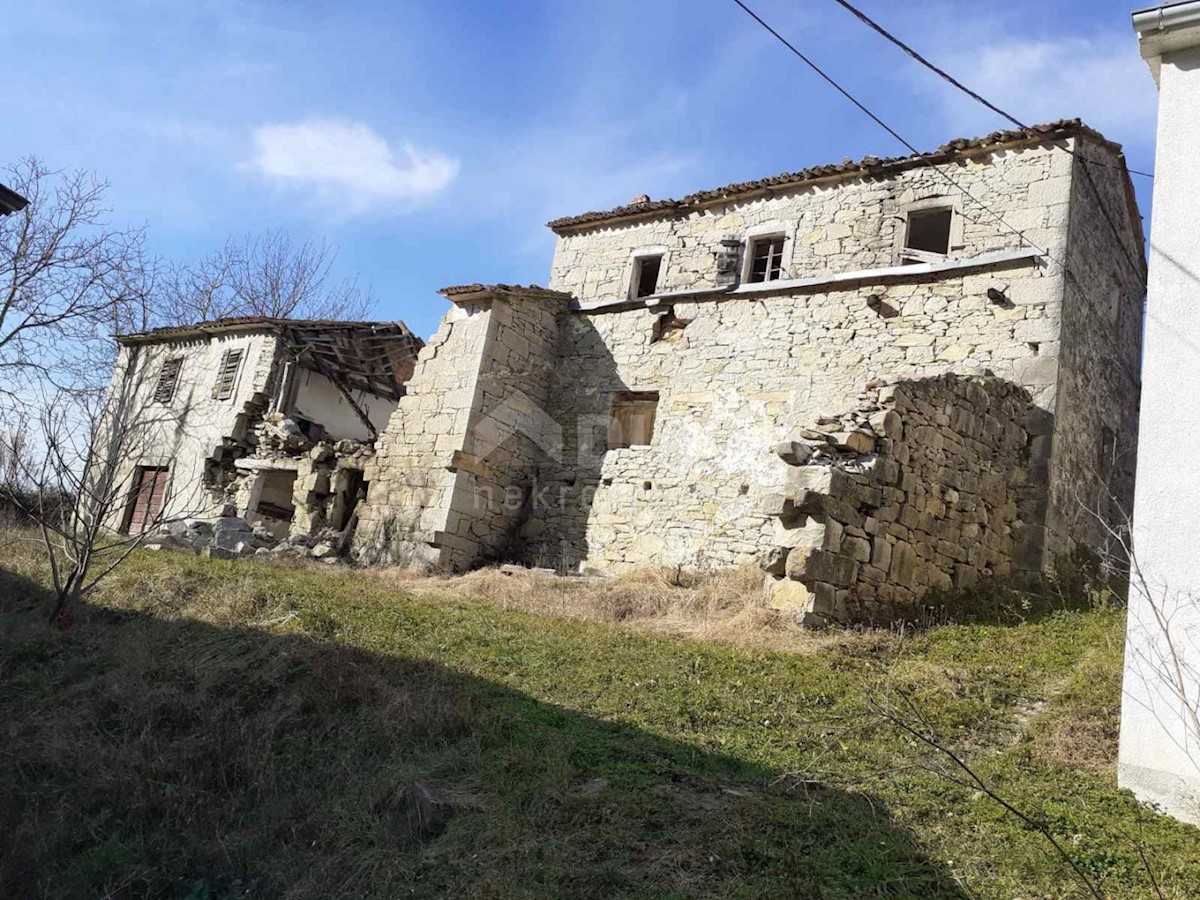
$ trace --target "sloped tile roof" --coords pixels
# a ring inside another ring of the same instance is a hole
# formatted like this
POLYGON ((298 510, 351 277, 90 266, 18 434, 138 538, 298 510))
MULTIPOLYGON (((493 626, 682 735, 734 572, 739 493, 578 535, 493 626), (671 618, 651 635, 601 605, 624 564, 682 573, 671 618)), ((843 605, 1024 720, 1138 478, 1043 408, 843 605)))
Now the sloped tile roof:
POLYGON ((795 188, 817 180, 866 176, 877 177, 924 166, 946 163, 992 149, 1062 140, 1071 137, 1086 137, 1104 145, 1119 155, 1122 149, 1077 119, 1068 119, 1021 129, 995 132, 983 137, 955 139, 928 153, 888 158, 868 156, 856 162, 848 160, 838 163, 815 166, 798 171, 696 192, 679 199, 650 200, 626 205, 605 211, 594 211, 552 220, 547 226, 559 234, 621 220, 683 214, 714 203, 736 199, 758 192, 795 188))

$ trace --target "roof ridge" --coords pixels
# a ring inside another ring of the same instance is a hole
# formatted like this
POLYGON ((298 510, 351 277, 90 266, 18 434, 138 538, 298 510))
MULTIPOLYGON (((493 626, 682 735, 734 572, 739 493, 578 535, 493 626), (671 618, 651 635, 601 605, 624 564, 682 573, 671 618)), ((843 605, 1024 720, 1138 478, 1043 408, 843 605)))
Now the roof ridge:
POLYGON ((144 342, 156 339, 166 339, 191 334, 202 334, 249 327, 260 326, 265 329, 287 327, 311 327, 371 329, 396 328, 409 335, 414 334, 402 320, 373 320, 304 319, 300 318, 264 316, 232 316, 206 320, 184 325, 169 325, 141 331, 116 335, 117 342, 144 342))
POLYGON ((694 192, 678 199, 667 199, 628 204, 605 211, 595 211, 553 219, 546 226, 557 233, 619 219, 693 209, 755 191, 786 188, 825 178, 877 175, 883 172, 935 164, 958 158, 969 153, 1005 145, 1041 142, 1075 136, 1085 136, 1105 145, 1120 155, 1121 146, 1109 140, 1077 117, 1018 129, 997 131, 974 138, 954 138, 933 151, 904 156, 884 158, 869 155, 856 162, 848 158, 840 163, 817 165, 796 171, 694 192))

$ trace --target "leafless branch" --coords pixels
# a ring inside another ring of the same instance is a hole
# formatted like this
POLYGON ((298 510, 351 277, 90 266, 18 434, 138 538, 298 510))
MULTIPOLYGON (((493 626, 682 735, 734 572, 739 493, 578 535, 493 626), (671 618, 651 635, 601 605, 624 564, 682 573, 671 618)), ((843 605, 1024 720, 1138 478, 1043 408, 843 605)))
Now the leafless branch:
POLYGON ((353 280, 333 282, 330 274, 337 254, 325 240, 295 243, 281 230, 226 241, 222 248, 194 265, 173 267, 162 277, 160 324, 179 325, 221 318, 248 316, 320 319, 363 319, 374 304, 371 296, 353 280))

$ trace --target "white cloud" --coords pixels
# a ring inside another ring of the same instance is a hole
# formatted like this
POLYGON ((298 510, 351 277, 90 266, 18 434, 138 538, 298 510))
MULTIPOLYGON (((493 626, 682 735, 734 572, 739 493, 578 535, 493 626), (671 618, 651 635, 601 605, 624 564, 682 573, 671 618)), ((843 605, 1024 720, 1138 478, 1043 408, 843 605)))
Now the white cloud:
MULTIPOLYGON (((927 46, 944 48, 932 58, 981 95, 1028 124, 1078 117, 1115 140, 1144 152, 1153 146, 1157 98, 1153 81, 1132 40, 1124 28, 1086 34, 1026 37, 1015 33, 1013 24, 994 20, 966 19, 943 18, 927 46)), ((964 134, 1005 128, 1011 125, 929 73, 913 67, 909 78, 935 99, 951 131, 964 134)))
POLYGON ((292 124, 272 124, 259 127, 253 133, 255 156, 246 164, 249 168, 279 183, 312 190, 325 199, 336 197, 343 212, 358 213, 373 207, 392 205, 410 206, 431 198, 447 187, 458 174, 458 161, 440 152, 421 150, 406 143, 396 150, 364 123, 335 119, 310 119, 292 124))

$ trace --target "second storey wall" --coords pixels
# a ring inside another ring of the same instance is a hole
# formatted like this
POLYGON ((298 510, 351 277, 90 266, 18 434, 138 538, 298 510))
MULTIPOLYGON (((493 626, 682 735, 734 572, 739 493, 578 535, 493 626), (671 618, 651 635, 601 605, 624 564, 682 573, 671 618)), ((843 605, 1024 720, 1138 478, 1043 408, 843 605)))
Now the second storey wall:
MULTIPOLYGON (((234 433, 238 419, 249 401, 268 392, 276 361, 276 339, 271 334, 237 333, 206 338, 122 347, 110 391, 128 394, 124 428, 119 428, 120 481, 130 482, 137 467, 161 467, 169 470, 164 512, 166 518, 219 515, 219 502, 205 487, 205 465, 225 437, 234 433), (225 352, 231 349, 244 351, 231 396, 223 400, 213 397, 214 382, 225 352), (163 362, 180 356, 183 361, 176 389, 169 402, 161 403, 153 399, 163 362)), ((123 507, 115 509, 109 524, 119 528, 125 512, 123 507)))
POLYGON ((598 226, 559 237, 548 286, 574 295, 584 306, 627 299, 633 278, 635 257, 642 253, 660 253, 664 256, 658 289, 666 292, 713 287, 715 272, 713 253, 723 237, 746 239, 775 233, 785 236, 782 278, 801 278, 896 265, 909 211, 947 206, 956 210, 950 249, 953 256, 965 256, 1022 246, 1015 232, 1022 232, 1027 240, 1044 247, 1059 242, 1067 220, 1071 181, 1070 156, 1050 145, 990 153, 966 162, 911 169, 885 178, 858 178, 813 185, 784 194, 743 198, 678 217, 663 216, 645 221, 598 226), (997 222, 993 213, 1003 216, 1005 226, 997 222))

